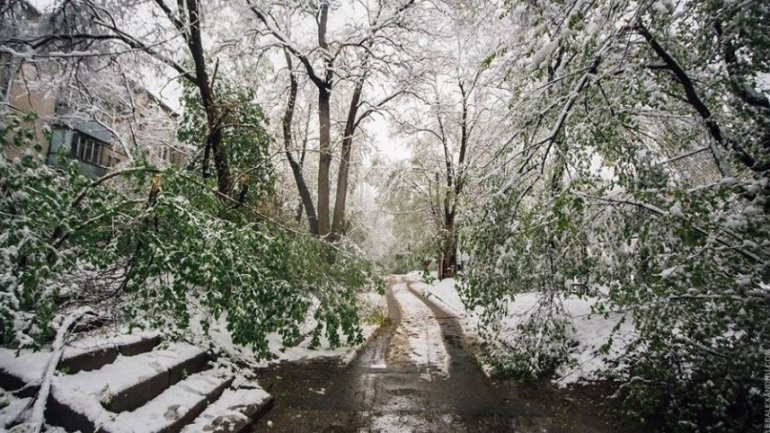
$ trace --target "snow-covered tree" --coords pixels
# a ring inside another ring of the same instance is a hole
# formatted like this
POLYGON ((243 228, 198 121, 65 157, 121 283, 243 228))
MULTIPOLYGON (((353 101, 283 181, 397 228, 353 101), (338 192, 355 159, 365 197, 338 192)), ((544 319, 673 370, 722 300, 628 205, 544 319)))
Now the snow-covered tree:
POLYGON ((431 59, 421 65, 419 85, 404 109, 393 117, 402 137, 411 144, 413 155, 411 163, 404 167, 397 167, 391 176, 392 182, 386 187, 391 193, 402 194, 405 187, 412 189, 411 197, 421 197, 422 208, 430 213, 428 220, 435 229, 433 238, 439 278, 453 277, 457 269, 458 237, 467 194, 473 194, 477 178, 482 175, 484 166, 492 156, 490 152, 496 143, 505 139, 507 113, 505 107, 510 97, 508 90, 496 86, 500 79, 500 66, 493 66, 488 54, 498 48, 496 38, 490 34, 490 28, 479 25, 490 18, 495 8, 458 5, 451 10, 439 12, 438 22, 442 23, 436 32, 445 43, 438 45, 425 57, 431 59))
MULTIPOLYGON (((121 99, 133 96, 119 84, 132 81, 114 72, 126 71, 130 78, 154 67, 161 77, 173 71, 183 83, 180 140, 195 149, 191 158, 192 171, 173 166, 163 169, 150 164, 141 154, 96 180, 80 176, 75 165, 62 160, 57 170, 47 165, 34 151, 17 158, 7 156, 6 146, 23 145, 30 149, 32 138, 27 123, 32 120, 2 111, 3 156, 0 160, 0 210, 5 216, 0 227, 1 276, 0 339, 3 345, 35 347, 51 337, 56 314, 86 304, 105 317, 135 325, 181 330, 198 321, 205 331, 211 320, 225 320, 235 343, 251 347, 258 357, 271 357, 268 335, 276 332, 288 346, 305 338, 308 315, 316 322, 308 337, 316 344, 323 337, 333 345, 361 340, 355 293, 373 282, 368 263, 341 246, 333 247, 337 258, 332 265, 326 259, 330 245, 286 225, 263 210, 270 197, 273 176, 268 121, 253 91, 232 78, 242 65, 228 62, 235 51, 241 53, 241 32, 234 40, 222 40, 221 20, 241 8, 249 12, 246 3, 184 1, 173 4, 159 0, 127 3, 79 1, 59 2, 42 25, 3 35, 3 52, 18 60, 42 64, 47 59, 71 72, 53 74, 72 96, 73 106, 82 113, 99 106, 93 117, 103 121, 111 105, 121 105, 120 115, 139 114, 121 99), (209 160, 213 161, 216 180, 209 180, 209 160), (111 67, 100 82, 97 68, 111 67)), ((130 140, 161 140, 159 129, 153 135, 123 136, 130 152, 130 140)))
POLYGON ((405 76, 402 64, 409 56, 404 44, 406 34, 417 30, 419 23, 413 16, 418 16, 413 10, 425 8, 422 1, 407 0, 400 2, 352 2, 344 7, 327 1, 313 2, 280 2, 265 4, 253 4, 252 10, 263 34, 268 37, 268 46, 278 47, 285 56, 290 82, 284 119, 284 141, 290 141, 298 88, 298 74, 305 75, 317 92, 319 151, 316 203, 314 203, 299 165, 289 153, 290 164, 304 206, 311 232, 334 241, 345 233, 349 177, 354 139, 363 122, 403 93, 409 86, 408 73, 406 80, 390 89, 384 89, 372 82, 376 79, 393 83, 405 76), (335 94, 345 95, 343 125, 338 144, 339 161, 333 213, 331 207, 331 191, 330 176, 335 145, 333 139, 332 99, 335 94), (341 86, 349 87, 350 93, 346 95, 337 89, 341 86), (334 14, 341 15, 334 21, 334 14))
POLYGON ((491 331, 499 319, 506 299, 525 291, 540 291, 542 304, 524 335, 514 347, 492 347, 504 367, 525 376, 542 374, 564 359, 572 335, 559 306, 563 297, 580 292, 601 299, 595 312, 622 311, 639 333, 620 360, 622 367, 612 372, 624 383, 619 393, 631 414, 645 419, 663 413, 669 428, 679 431, 760 431, 762 354, 767 345, 768 258, 768 102, 761 83, 768 72, 766 23, 770 8, 757 2, 741 5, 724 2, 571 2, 568 8, 556 1, 512 3, 504 18, 513 30, 505 49, 491 54, 508 64, 514 97, 511 101, 512 139, 502 144, 494 174, 485 180, 486 198, 474 218, 468 245, 473 266, 463 293, 468 304, 487 306, 486 323, 491 331))

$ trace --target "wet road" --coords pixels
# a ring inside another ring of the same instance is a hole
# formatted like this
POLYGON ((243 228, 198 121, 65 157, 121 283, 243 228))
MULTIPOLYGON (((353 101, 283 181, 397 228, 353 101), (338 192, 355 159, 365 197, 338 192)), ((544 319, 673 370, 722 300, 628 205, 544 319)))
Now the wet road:
POLYGON ((511 381, 493 380, 484 375, 467 347, 458 320, 439 306, 412 289, 405 277, 390 277, 388 283, 389 321, 348 366, 340 366, 336 360, 324 360, 301 364, 282 364, 261 372, 261 384, 277 399, 274 408, 253 427, 252 432, 501 432, 604 433, 635 430, 612 423, 607 409, 600 407, 583 393, 559 390, 548 383, 522 384, 511 381))

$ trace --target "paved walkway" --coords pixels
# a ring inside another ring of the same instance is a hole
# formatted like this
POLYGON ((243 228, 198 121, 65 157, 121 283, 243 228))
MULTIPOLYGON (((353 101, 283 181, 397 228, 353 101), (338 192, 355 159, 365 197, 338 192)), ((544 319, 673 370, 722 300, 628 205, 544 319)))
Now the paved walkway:
POLYGON ((307 364, 284 364, 265 371, 261 383, 276 399, 275 407, 254 428, 254 432, 526 432, 602 433, 618 431, 618 426, 608 426, 597 413, 606 411, 582 401, 574 395, 570 398, 547 383, 523 385, 510 381, 491 380, 484 375, 465 345, 461 327, 456 318, 431 301, 410 288, 410 282, 404 277, 389 277, 388 285, 389 322, 349 366, 340 368, 335 360, 317 361, 307 364))

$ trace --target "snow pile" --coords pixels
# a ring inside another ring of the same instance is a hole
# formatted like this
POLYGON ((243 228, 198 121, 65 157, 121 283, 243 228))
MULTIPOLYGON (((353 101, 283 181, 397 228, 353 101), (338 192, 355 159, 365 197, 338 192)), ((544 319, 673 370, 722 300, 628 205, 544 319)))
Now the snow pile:
MULTIPOLYGON (((574 331, 571 338, 578 343, 570 349, 568 360, 557 368, 553 381, 561 386, 598 379, 599 373, 611 367, 608 362, 620 356, 635 337, 635 331, 630 318, 621 313, 610 313, 605 317, 599 314, 591 314, 591 309, 599 299, 572 295, 562 300, 564 311, 568 314, 574 331), (599 349, 611 339, 613 340, 606 355, 599 354, 599 349)), ((479 338, 479 311, 468 312, 460 299, 454 279, 446 279, 432 284, 412 282, 412 287, 420 291, 427 297, 442 304, 444 308, 457 315, 468 338, 479 338)), ((517 327, 527 319, 539 300, 539 293, 521 293, 508 303, 506 317, 501 321, 502 329, 498 336, 502 341, 511 343, 517 334, 517 327)), ((410 273, 410 278, 416 277, 410 273)))
POLYGON ((398 362, 410 361, 415 365, 437 371, 445 376, 448 375, 449 365, 449 356, 444 345, 441 329, 432 312, 425 304, 410 291, 405 283, 400 283, 393 286, 393 293, 401 307, 402 311, 401 322, 393 336, 388 360, 398 362))

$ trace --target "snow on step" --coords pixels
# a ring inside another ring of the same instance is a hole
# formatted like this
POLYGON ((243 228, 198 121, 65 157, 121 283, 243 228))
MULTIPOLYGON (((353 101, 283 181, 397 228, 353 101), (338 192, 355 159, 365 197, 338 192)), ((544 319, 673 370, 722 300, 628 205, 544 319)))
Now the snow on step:
POLYGON ((159 332, 143 332, 139 333, 107 337, 103 336, 90 336, 68 343, 64 349, 59 367, 69 373, 73 373, 83 370, 91 370, 99 368, 115 360, 118 355, 131 356, 152 350, 161 340, 159 332))
POLYGON ((103 406, 116 412, 133 409, 140 406, 180 379, 186 366, 193 367, 186 373, 194 373, 200 370, 206 359, 205 350, 186 343, 176 343, 163 350, 157 350, 130 357, 120 356, 112 363, 97 370, 55 377, 53 383, 53 393, 57 401, 93 421, 101 420, 103 416, 103 406))
POLYGON ((20 420, 23 413, 26 409, 32 405, 32 397, 22 398, 17 398, 12 394, 1 389, 0 390, 0 431, 6 431, 2 428, 7 428, 20 420))
POLYGON ((193 423, 183 428, 182 433, 233 433, 240 432, 252 422, 254 417, 259 415, 269 409, 273 402, 272 397, 260 387, 254 383, 248 383, 251 388, 227 389, 216 402, 208 406, 205 411, 198 416, 193 423))
POLYGON ((63 351, 62 359, 68 359, 98 351, 115 348, 119 348, 133 345, 144 341, 158 338, 161 335, 155 331, 148 331, 135 334, 120 335, 112 337, 108 337, 97 335, 85 337, 66 344, 63 351))
POLYGON ((111 433, 149 433, 178 431, 204 410, 211 401, 215 400, 232 381, 233 377, 212 369, 204 372, 194 374, 174 385, 143 406, 131 412, 123 412, 116 416, 113 421, 104 425, 102 430, 111 433))
MULTIPOLYGON (((82 369, 97 368, 115 359, 119 353, 126 355, 131 355, 150 349, 160 341, 160 335, 156 332, 145 332, 141 333, 116 336, 91 336, 68 343, 65 347, 59 364, 60 368, 74 372, 82 369)), ((41 381, 51 356, 50 350, 43 350, 37 351, 23 350, 17 355, 17 351, 5 348, 0 348, 0 388, 13 391, 26 387, 30 392, 22 392, 23 396, 34 395, 41 381)))
POLYGON ((30 395, 34 395, 41 382, 45 371, 51 356, 50 352, 41 351, 39 352, 23 351, 17 358, 15 350, 0 348, 0 387, 6 390, 15 392, 20 389, 25 387, 32 390, 30 395))

